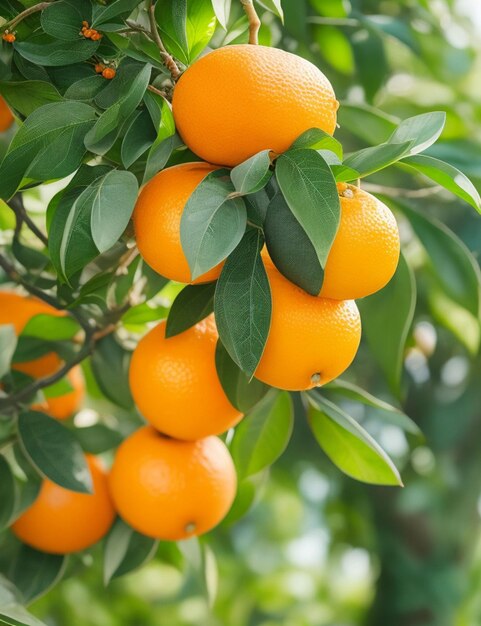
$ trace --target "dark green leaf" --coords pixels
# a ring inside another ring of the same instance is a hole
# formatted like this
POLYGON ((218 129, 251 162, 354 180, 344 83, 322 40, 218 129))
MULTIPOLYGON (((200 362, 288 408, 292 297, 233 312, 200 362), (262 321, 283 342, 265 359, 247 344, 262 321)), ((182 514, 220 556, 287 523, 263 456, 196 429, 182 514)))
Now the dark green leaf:
POLYGON ((38 80, 30 80, 21 82, 4 82, 0 83, 0 92, 10 106, 19 113, 25 117, 29 116, 32 112, 44 105, 53 102, 57 102, 63 99, 55 87, 50 83, 38 80))
POLYGON ((167 338, 172 337, 188 329, 212 313, 214 305, 214 295, 216 287, 216 283, 212 282, 207 284, 195 285, 188 285, 181 291, 175 299, 170 310, 167 321, 165 334, 167 338))
POLYGON ((86 151, 83 142, 84 135, 93 125, 96 115, 94 109, 86 104, 74 102, 59 102, 45 105, 34 111, 27 119, 15 136, 0 167, 0 197, 7 199, 15 193, 23 177, 41 181, 65 177, 77 169, 86 151))
POLYGON ((133 400, 130 391, 128 380, 128 376, 131 354, 120 345, 111 334, 97 343, 96 349, 92 357, 92 369, 96 380, 101 390, 110 401, 123 408, 130 409, 133 407, 133 400))
POLYGON ((247 219, 245 204, 241 198, 228 198, 234 190, 232 183, 225 176, 225 170, 218 170, 208 174, 196 188, 187 202, 182 215, 180 230, 181 243, 191 271, 192 281, 214 267, 228 256, 238 244, 244 233, 247 219))
POLYGON ((411 142, 405 142, 400 144, 386 143, 363 149, 349 155, 344 161, 344 165, 357 171, 359 179, 387 167, 398 161, 406 155, 411 145, 411 142))
POLYGON ((10 324, 2 324, 0 327, 0 379, 9 372, 11 361, 17 345, 17 339, 14 326, 10 324))
POLYGON ((85 61, 91 57, 96 51, 99 46, 99 42, 84 38, 74 41, 69 41, 53 40, 48 37, 48 40, 22 41, 15 44, 15 50, 23 57, 32 63, 47 67, 64 66, 71 65, 85 61))
POLYGON ((276 177, 284 197, 293 214, 306 233, 316 252, 320 265, 324 267, 329 251, 338 228, 340 217, 340 204, 336 184, 330 168, 323 157, 315 151, 307 149, 290 150, 279 157, 276 164, 276 177))
POLYGON ((248 194, 257 192, 265 186, 272 175, 270 168, 271 164, 270 156, 270 150, 264 150, 233 168, 230 173, 231 179, 237 192, 241 194, 248 194))
POLYGON ((57 584, 65 572, 66 562, 66 557, 62 555, 49 554, 35 550, 26 545, 22 545, 15 557, 12 564, 10 578, 20 592, 22 596, 23 601, 28 604, 43 595, 56 584, 57 584))
POLYGON ((288 444, 292 433, 294 416, 291 400, 288 393, 271 390, 261 402, 247 415, 243 419, 237 427, 230 447, 238 474, 241 479, 258 472, 270 465, 281 456, 288 444))
POLYGON ((154 142, 156 138, 156 134, 148 111, 143 110, 137 113, 127 130, 122 142, 121 155, 123 166, 128 168, 148 150, 154 142))
POLYGON ((12 472, 9 464, 4 456, 0 455, 0 530, 3 530, 9 523, 14 513, 15 505, 15 484, 12 472))
POLYGON ((334 153, 341 161, 343 157, 343 148, 339 141, 321 129, 315 128, 311 128, 300 135, 292 144, 291 149, 303 149, 326 150, 334 153))
POLYGON ((407 336, 412 322, 416 298, 416 286, 412 272, 401 254, 398 268, 391 282, 379 292, 363 299, 358 302, 362 317, 364 334, 367 339, 371 352, 381 368, 391 389, 396 396, 400 396, 401 377, 403 360, 407 336))
POLYGON ((104 5, 96 5, 94 8, 92 27, 98 27, 99 25, 109 21, 118 16, 124 14, 130 14, 136 6, 138 6, 142 0, 115 0, 104 5))
POLYGON ((101 90, 105 88, 105 79, 99 75, 91 75, 93 76, 84 77, 70 85, 64 93, 64 98, 69 100, 84 101, 89 102, 93 100, 101 90))
POLYGON ((41 26, 46 33, 57 39, 67 41, 77 40, 84 36, 81 35, 82 21, 85 20, 90 21, 91 10, 90 3, 77 0, 75 2, 63 0, 52 4, 42 11, 41 16, 41 26))
POLYGON ((147 182, 158 172, 163 169, 174 150, 183 144, 180 138, 176 133, 164 139, 156 140, 149 152, 143 180, 143 185, 147 182))
POLYGON ((71 432, 56 420, 42 413, 34 411, 29 411, 21 414, 18 420, 18 432, 22 448, 32 463, 41 474, 57 484, 67 489, 81 493, 92 493, 92 480, 86 460, 79 443, 71 432))
POLYGON ((310 395, 311 403, 309 410, 309 422, 317 441, 324 451, 334 464, 346 474, 360 481, 372 484, 403 486, 398 470, 385 452, 359 424, 337 406, 328 401, 317 396, 310 395))
POLYGON ((203 0, 165 0, 156 3, 156 19, 161 31, 164 43, 170 52, 188 66, 203 50, 210 40, 214 32, 216 23, 214 10, 210 2, 203 0))
POLYGON ((269 283, 260 254, 264 241, 261 232, 257 229, 248 229, 237 247, 227 260, 217 283, 214 306, 217 328, 222 342, 232 358, 250 378, 254 373, 264 350, 270 326, 271 314, 271 300, 269 283))
POLYGON ((423 155, 408 156, 402 160, 402 163, 408 165, 429 178, 457 196, 463 199, 481 213, 481 199, 477 190, 471 182, 461 171, 449 164, 432 157, 423 155))
POLYGON ((313 245, 287 204, 282 194, 279 192, 270 200, 264 224, 264 230, 267 248, 272 260, 281 273, 294 283, 312 295, 318 295, 323 283, 324 273, 313 245))
POLYGON ((440 136, 445 124, 446 116, 445 112, 438 111, 423 114, 412 117, 402 121, 390 137, 387 143, 399 144, 410 141, 411 143, 409 150, 410 155, 416 154, 425 150, 435 142, 440 136))
POLYGON ((215 356, 217 373, 223 389, 226 395, 233 406, 243 413, 250 411, 264 396, 269 391, 270 387, 254 378, 250 379, 231 358, 221 341, 218 341, 215 356))
MULTIPOLYGON (((136 177, 130 172, 113 170, 94 182, 91 186, 86 189, 84 193, 92 204, 91 211, 91 227, 93 240, 100 253, 104 252, 113 246, 125 230, 132 214, 138 193, 138 185, 136 177)), ((83 202, 80 196, 79 203, 83 202)))
POLYGON ((117 431, 119 430, 114 430, 101 423, 86 427, 76 428, 75 433, 76 437, 80 443, 84 451, 93 454, 100 454, 117 447, 122 442, 123 438, 122 434, 117 431))
POLYGON ((111 530, 106 540, 104 556, 104 583, 107 585, 112 579, 117 578, 134 570, 144 564, 153 557, 158 546, 158 541, 135 532, 132 528, 125 524, 122 520, 118 519, 111 530))

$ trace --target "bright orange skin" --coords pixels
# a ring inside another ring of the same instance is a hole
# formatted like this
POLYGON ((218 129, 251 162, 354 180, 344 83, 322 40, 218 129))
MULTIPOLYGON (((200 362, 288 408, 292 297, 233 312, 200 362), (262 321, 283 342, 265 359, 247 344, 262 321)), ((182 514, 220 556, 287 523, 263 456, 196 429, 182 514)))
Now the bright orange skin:
POLYGON ((341 218, 338 232, 335 238, 326 263, 324 281, 320 294, 323 297, 341 300, 362 298, 379 290, 387 284, 394 274, 399 260, 400 248, 399 232, 394 216, 388 207, 370 194, 352 185, 339 184, 341 207, 341 218))
POLYGON ((46 479, 43 482, 39 495, 35 501, 12 526, 12 531, 22 541, 32 547, 45 552, 60 554, 75 552, 88 548, 99 541, 109 530, 115 517, 115 512, 109 492, 107 474, 100 462, 93 455, 86 455, 93 481, 94 494, 82 494, 65 489, 46 479))
POLYGON ((233 45, 220 48, 200 58, 185 71, 175 87, 173 98, 173 114, 178 131, 189 148, 204 160, 213 163, 231 166, 236 165, 262 150, 269 149, 279 153, 284 152, 300 134, 315 126, 333 135, 336 125, 336 115, 339 104, 329 81, 321 71, 310 62, 294 54, 279 49, 255 45, 233 45))
MULTIPOLYGON (((194 190, 208 174, 218 168, 207 163, 187 163, 170 167, 160 172, 145 185, 137 201, 133 215, 133 219, 137 244, 140 252, 145 261, 157 272, 168 279, 183 283, 191 283, 191 273, 180 241, 180 226, 183 209, 194 190)), ((217 279, 222 269, 222 263, 196 279, 194 283, 210 282, 217 279)))
MULTIPOLYGON (((67 313, 58 310, 44 302, 32 296, 24 296, 14 292, 0 291, 0 324, 13 324, 17 336, 21 333, 29 321, 37 315, 42 314, 60 317, 64 317, 67 313)), ((44 410, 57 419, 65 419, 79 409, 85 394, 85 387, 80 368, 74 368, 67 376, 73 388, 72 392, 53 398, 47 399, 45 403, 36 405, 32 408, 44 410)), ((62 366, 63 361, 56 353, 50 352, 30 361, 15 364, 14 369, 34 378, 46 376, 53 374, 62 366)))
POLYGON ((220 384, 215 365, 215 350, 218 337, 213 314, 193 327, 180 334, 168 339, 165 338, 165 322, 162 322, 144 336, 134 351, 130 367, 130 386, 133 397, 142 415, 159 431, 169 436, 184 440, 196 440, 207 436, 220 434, 237 424, 242 415, 228 400, 220 384))
POLYGON ((289 281, 264 257, 265 265, 270 285, 272 300, 272 316, 270 329, 264 352, 254 376, 273 387, 289 390, 304 390, 327 383, 340 375, 350 365, 356 354, 361 339, 361 324, 359 312, 354 301, 337 301, 310 295, 289 281))
POLYGON ((59 420, 63 420, 67 419, 77 412, 81 406, 85 395, 85 384, 80 365, 70 370, 66 377, 72 387, 72 391, 59 396, 45 398, 43 403, 36 405, 32 405, 32 409, 47 412, 52 417, 59 420))
POLYGON ((225 444, 217 437, 209 437, 191 442, 181 441, 164 437, 149 425, 137 431, 123 442, 117 452, 110 476, 109 483, 115 506, 121 517, 136 530, 148 536, 164 540, 180 540, 207 532, 219 523, 227 513, 235 497, 237 482, 234 466, 225 444))

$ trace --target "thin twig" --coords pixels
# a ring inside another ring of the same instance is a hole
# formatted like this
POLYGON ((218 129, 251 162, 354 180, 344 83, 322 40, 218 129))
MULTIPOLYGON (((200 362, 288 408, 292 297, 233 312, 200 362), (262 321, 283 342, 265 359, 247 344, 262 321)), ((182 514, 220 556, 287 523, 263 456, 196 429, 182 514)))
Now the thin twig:
POLYGON ((437 185, 425 188, 415 189, 408 189, 392 187, 365 182, 362 186, 364 190, 369 192, 383 194, 387 196, 410 198, 423 198, 440 193, 443 189, 443 186, 437 185))
POLYGON ((249 23, 249 44, 258 45, 258 35, 261 24, 261 22, 255 8, 252 0, 240 0, 243 6, 245 12, 247 16, 249 23))
POLYGON ((163 98, 168 99, 168 94, 164 91, 158 89, 152 85, 148 85, 148 87, 147 89, 153 93, 163 97, 163 98))
POLYGON ((174 82, 177 81, 180 75, 180 71, 172 56, 168 52, 163 43, 160 37, 155 17, 155 5, 153 0, 149 0, 149 7, 148 12, 151 31, 151 36, 154 42, 157 46, 163 59, 165 65, 169 71, 174 82))
MULTIPOLYGON (((44 233, 40 230, 30 217, 27 212, 24 206, 22 201, 21 196, 18 195, 13 197, 11 201, 7 204, 9 207, 15 214, 17 220, 17 224, 25 223, 35 236, 46 246, 48 246, 48 239, 44 233)), ((19 227, 18 233, 20 229, 19 227)))
POLYGON ((3 254, 0 254, 0 266, 8 277, 13 281, 24 287, 28 292, 49 304, 58 310, 63 310, 63 307, 51 296, 47 294, 42 290, 27 282, 15 268, 6 258, 3 254))
POLYGON ((11 30, 19 24, 23 20, 35 13, 41 11, 45 9, 50 5, 52 0, 46 1, 33 6, 26 9, 13 18, 8 22, 5 23, 1 28, 2 31, 11 30))

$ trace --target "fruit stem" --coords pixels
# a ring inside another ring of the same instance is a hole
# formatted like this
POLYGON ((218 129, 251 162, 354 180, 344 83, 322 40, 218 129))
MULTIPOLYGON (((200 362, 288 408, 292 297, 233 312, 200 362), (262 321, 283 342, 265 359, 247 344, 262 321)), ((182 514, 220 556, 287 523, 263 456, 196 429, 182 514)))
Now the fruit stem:
POLYGON ((153 0, 150 0, 148 10, 151 36, 154 42, 157 46, 159 50, 164 63, 171 75, 173 82, 177 81, 180 76, 180 71, 173 57, 169 54, 160 37, 155 16, 155 4, 153 0))
POLYGON ((243 6, 245 12, 248 18, 249 24, 249 44, 258 45, 258 35, 261 23, 253 3, 253 0, 240 0, 243 6))

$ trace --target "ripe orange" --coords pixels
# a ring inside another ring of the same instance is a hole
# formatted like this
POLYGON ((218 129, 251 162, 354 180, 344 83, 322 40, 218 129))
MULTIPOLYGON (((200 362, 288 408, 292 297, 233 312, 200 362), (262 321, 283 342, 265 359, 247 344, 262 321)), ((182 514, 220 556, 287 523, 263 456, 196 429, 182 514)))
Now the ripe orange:
MULTIPOLYGON (((41 314, 62 317, 66 315, 65 311, 60 311, 37 298, 30 296, 24 296, 10 291, 0 291, 0 324, 12 324, 17 335, 21 333, 29 321, 35 316, 41 314)), ((37 410, 44 410, 56 419, 65 419, 77 410, 83 400, 85 391, 83 378, 79 366, 70 371, 67 377, 74 390, 61 396, 49 398, 45 402, 34 406, 37 410)), ((38 378, 55 373, 62 365, 62 360, 56 353, 50 352, 32 360, 14 364, 14 369, 34 378, 38 378)))
POLYGON ((341 204, 341 216, 339 228, 328 257, 325 269, 324 281, 320 294, 323 297, 341 300, 361 298, 377 291, 386 285, 394 274, 399 260, 400 248, 399 232, 395 218, 387 206, 372 195, 353 185, 341 183, 338 186, 341 204))
POLYGON ((12 530, 19 539, 33 548, 50 553, 63 554, 80 551, 96 543, 107 533, 115 517, 115 512, 108 489, 107 473, 97 458, 91 455, 86 455, 93 482, 94 494, 82 494, 68 490, 46 479, 43 482, 39 495, 35 501, 19 518, 12 526, 12 530))
MULTIPOLYGON (((156 272, 169 279, 184 283, 191 283, 190 270, 181 245, 180 234, 180 225, 183 209, 193 191, 206 176, 217 168, 207 163, 193 162, 170 167, 160 172, 148 182, 141 192, 134 210, 133 219, 138 248, 143 258, 156 272)), ((221 272, 222 264, 219 265, 196 279, 194 283, 208 282, 217 279, 221 272)))
POLYGON ((330 82, 322 72, 310 62, 289 52, 269 47, 249 45, 233 45, 218 49, 202 57, 186 70, 175 87, 173 98, 173 114, 178 131, 189 148, 206 161, 218 164, 233 166, 245 160, 261 150, 270 149, 278 153, 284 152, 301 133, 315 126, 333 135, 336 125, 336 113, 339 105, 330 82))
POLYGON ((14 122, 14 118, 7 104, 4 99, 0 95, 0 132, 7 130, 12 124, 14 122))
POLYGON ((176 336, 165 339, 165 322, 162 322, 146 334, 139 343, 134 351, 130 367, 130 386, 134 400, 141 413, 156 429, 169 436, 184 440, 193 440, 222 433, 234 426, 243 416, 228 400, 220 384, 215 365, 215 350, 218 337, 213 314, 191 328, 176 336))
POLYGON ((272 314, 271 325, 265 349, 255 374, 256 378, 272 386, 289 390, 304 390, 327 383, 341 374, 352 362, 359 346, 361 334, 361 324, 358 310, 354 301, 337 301, 310 295, 289 281, 276 270, 271 261, 264 257, 264 261, 270 285, 272 300, 272 314))
POLYGON ((121 517, 136 530, 150 537, 166 540, 179 540, 204 533, 216 526, 229 511, 235 496, 237 479, 233 463, 225 444, 215 436, 189 442, 167 438, 148 425, 137 431, 123 442, 117 452, 110 476, 109 483, 115 506, 121 517))

